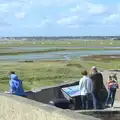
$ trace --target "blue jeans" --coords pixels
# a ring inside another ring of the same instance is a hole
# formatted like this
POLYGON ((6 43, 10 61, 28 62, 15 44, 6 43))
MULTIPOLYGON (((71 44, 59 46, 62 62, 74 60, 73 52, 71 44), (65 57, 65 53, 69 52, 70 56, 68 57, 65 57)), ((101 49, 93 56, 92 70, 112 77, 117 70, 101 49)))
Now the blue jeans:
POLYGON ((102 102, 100 98, 99 92, 93 92, 92 97, 93 95, 93 108, 96 109, 102 109, 102 102))
POLYGON ((82 108, 83 109, 91 109, 91 105, 92 97, 91 93, 86 94, 88 95, 81 95, 82 108))
POLYGON ((87 95, 81 95, 82 108, 83 109, 88 109, 88 99, 87 95))
POLYGON ((116 93, 116 89, 114 90, 112 90, 108 89, 108 96, 106 102, 107 106, 109 104, 110 100, 111 100, 111 106, 113 106, 115 98, 116 93), (111 98, 112 98, 113 99, 111 99, 111 98))

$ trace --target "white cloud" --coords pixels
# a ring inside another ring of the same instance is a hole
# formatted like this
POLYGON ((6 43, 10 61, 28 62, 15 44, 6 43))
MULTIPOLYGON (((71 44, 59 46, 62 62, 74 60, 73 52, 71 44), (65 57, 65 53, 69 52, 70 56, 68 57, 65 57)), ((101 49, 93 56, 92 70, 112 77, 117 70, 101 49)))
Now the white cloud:
POLYGON ((84 26, 87 27, 95 26, 93 27, 102 26, 106 26, 104 27, 108 26, 107 24, 109 23, 109 26, 115 26, 112 24, 115 24, 119 22, 120 24, 119 20, 120 22, 120 4, 118 5, 115 4, 111 6, 111 5, 108 4, 108 5, 97 3, 97 4, 93 2, 87 0, 85 1, 81 1, 77 3, 75 7, 73 7, 69 8, 69 17, 67 18, 71 18, 74 13, 75 16, 79 16, 79 18, 83 18, 81 20, 79 19, 78 21, 74 20, 73 21, 68 19, 64 19, 62 18, 59 22, 59 23, 63 23, 67 25, 69 24, 67 23, 72 23, 72 25, 69 25, 69 27, 76 28, 84 26))
POLYGON ((120 19, 120 14, 114 13, 116 14, 112 14, 108 17, 108 20, 112 21, 111 20, 113 21, 117 19, 120 19))
POLYGON ((52 5, 57 6, 62 6, 70 4, 81 1, 84 1, 82 0, 7 0, 3 3, 8 3, 13 5, 14 6, 18 6, 22 4, 23 5, 36 5, 49 6, 54 6, 52 5))
POLYGON ((39 24, 31 25, 32 26, 28 25, 24 25, 23 28, 41 28, 46 26, 52 21, 48 19, 44 19, 42 20, 41 20, 39 24))
POLYGON ((0 19, 0 26, 5 27, 10 27, 12 25, 9 23, 4 19, 0 19))
POLYGON ((19 13, 15 13, 16 18, 19 19, 24 19, 26 15, 26 13, 25 12, 21 12, 19 13))
POLYGON ((44 26, 50 22, 51 21, 47 19, 43 19, 45 20, 42 20, 39 26, 42 26, 40 27, 44 26))
POLYGON ((92 14, 100 14, 105 12, 106 8, 107 7, 101 4, 95 4, 88 2, 84 1, 84 2, 77 4, 76 7, 72 8, 70 8, 70 12, 79 12, 79 13, 83 12, 87 14, 89 13, 92 14))
POLYGON ((0 1, 0 15, 3 14, 7 13, 6 12, 10 14, 11 16, 14 15, 14 17, 18 18, 19 19, 23 19, 28 11, 31 7, 32 3, 30 0, 11 0, 9 1, 7 0, 1 3, 0 1), (20 11, 22 12, 17 12, 20 11))
MULTIPOLYGON (((52 21, 56 20, 55 25, 56 23, 60 25, 66 25, 69 27, 73 28, 77 28, 85 26, 95 26, 100 24, 104 24, 104 25, 108 23, 111 24, 120 21, 120 13, 119 15, 120 9, 120 4, 118 5, 114 4, 113 6, 115 6, 112 8, 111 6, 102 4, 100 3, 95 3, 94 0, 0 0, 0 17, 7 19, 5 23, 6 23, 7 26, 7 21, 9 21, 9 19, 6 15, 10 16, 10 20, 12 16, 12 18, 23 19, 29 14, 30 10, 32 11, 36 6, 40 8, 41 7, 46 7, 44 8, 50 7, 53 9, 57 7, 58 7, 59 10, 58 11, 56 10, 54 15, 53 16, 52 20, 51 21, 48 19, 50 18, 41 20, 40 23, 35 23, 37 24, 33 26, 34 22, 32 25, 25 25, 24 27, 30 28, 28 27, 35 28, 40 28, 47 25, 52 21), (62 13, 62 17, 58 19, 59 16, 62 11, 62 9, 65 17, 64 18, 62 13), (65 13, 65 11, 68 11, 68 13, 65 13), (108 13, 106 16, 105 13, 108 13), (61 10, 59 9, 60 7, 61 9, 61 10), (116 9, 113 9, 114 7, 116 9), (33 6, 34 8, 32 8, 33 6), (1 2, 2 1, 2 4, 1 2)), ((44 14, 42 15, 38 17, 43 17, 44 14)), ((50 12, 47 10, 46 10, 46 11, 50 12)), ((48 13, 46 12, 45 12, 46 14, 48 13)), ((5 25, 4 23, 3 25, 5 25)))
POLYGON ((69 17, 64 17, 57 21, 56 23, 59 24, 70 24, 80 19, 80 17, 78 16, 71 16, 69 17))
POLYGON ((84 25, 74 24, 68 25, 69 28, 75 28, 76 29, 77 28, 84 27, 84 25))
POLYGON ((8 4, 0 4, 0 12, 8 12, 8 4))
MULTIPOLYGON (((83 26, 94 26, 96 24, 102 23, 102 21, 100 22, 101 18, 99 18, 99 16, 105 13, 107 8, 107 7, 101 4, 97 4, 86 1, 80 1, 79 4, 76 4, 76 7, 73 7, 68 10, 70 10, 68 14, 70 15, 68 17, 64 17, 57 21, 57 24, 64 25, 68 25, 69 27, 76 28, 83 26), (98 15, 97 16, 97 17, 94 16, 98 15), (100 20, 96 20, 99 19, 100 19, 100 20)), ((104 17, 103 15, 102 17, 104 17)))
POLYGON ((104 23, 102 24, 115 24, 119 22, 120 20, 120 13, 114 13, 112 14, 111 14, 108 16, 104 18, 102 22, 104 23))
POLYGON ((82 6, 81 8, 80 5, 76 5, 76 7, 72 8, 70 8, 70 12, 79 12, 83 10, 82 6))
POLYGON ((92 14, 100 14, 105 12, 106 10, 106 6, 105 6, 101 4, 95 4, 89 3, 88 6, 88 12, 92 14))
POLYGON ((63 6, 67 5, 81 1, 83 0, 38 0, 38 4, 40 5, 49 6, 63 6))

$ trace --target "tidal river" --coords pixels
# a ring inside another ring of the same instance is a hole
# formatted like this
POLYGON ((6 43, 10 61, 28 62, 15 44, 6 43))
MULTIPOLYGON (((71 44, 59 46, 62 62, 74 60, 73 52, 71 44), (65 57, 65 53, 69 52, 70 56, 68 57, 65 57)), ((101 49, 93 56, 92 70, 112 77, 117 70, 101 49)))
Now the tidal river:
POLYGON ((74 51, 76 50, 71 51, 67 50, 69 51, 58 51, 54 52, 40 53, 35 53, 16 55, 8 55, 0 56, 0 60, 3 61, 3 60, 6 61, 10 61, 12 60, 17 61, 32 60, 64 60, 67 58, 64 56, 68 56, 66 57, 72 59, 80 58, 82 56, 97 55, 101 55, 99 54, 104 55, 109 55, 120 54, 120 50, 100 50, 88 51, 90 50, 86 51, 82 51, 78 50, 74 51))

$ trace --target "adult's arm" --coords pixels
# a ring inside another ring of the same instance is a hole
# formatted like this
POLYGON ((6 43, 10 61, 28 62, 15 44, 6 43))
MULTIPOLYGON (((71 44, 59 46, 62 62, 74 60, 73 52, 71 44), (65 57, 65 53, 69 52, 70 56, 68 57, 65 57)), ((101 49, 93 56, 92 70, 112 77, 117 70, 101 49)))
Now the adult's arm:
POLYGON ((80 79, 79 84, 79 90, 81 90, 82 86, 82 79, 80 79))
POLYGON ((90 81, 91 93, 93 92, 93 83, 91 78, 90 81))
POLYGON ((103 80, 103 76, 100 72, 100 88, 101 90, 104 86, 103 80))
POLYGON ((10 87, 9 93, 13 94, 14 92, 13 93, 14 89, 14 84, 10 79, 9 83, 10 87))

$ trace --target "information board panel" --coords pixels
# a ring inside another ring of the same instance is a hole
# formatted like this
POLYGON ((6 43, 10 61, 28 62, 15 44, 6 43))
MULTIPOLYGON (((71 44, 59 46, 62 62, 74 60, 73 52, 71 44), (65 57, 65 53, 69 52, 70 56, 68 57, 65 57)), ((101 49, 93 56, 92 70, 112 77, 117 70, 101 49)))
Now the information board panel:
POLYGON ((63 91, 71 97, 81 96, 80 95, 79 85, 75 85, 77 86, 73 86, 62 88, 63 91))

